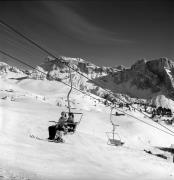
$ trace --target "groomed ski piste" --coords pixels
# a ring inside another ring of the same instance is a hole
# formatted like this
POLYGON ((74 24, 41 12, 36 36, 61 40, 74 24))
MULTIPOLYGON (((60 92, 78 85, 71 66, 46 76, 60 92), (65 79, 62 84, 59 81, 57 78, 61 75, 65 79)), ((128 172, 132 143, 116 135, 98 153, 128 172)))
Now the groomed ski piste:
MULTIPOLYGON (((174 137, 167 134, 126 115, 115 117, 116 124, 119 124, 117 131, 120 135, 124 144, 123 146, 108 146, 106 132, 111 132, 112 128, 109 117, 110 115, 110 108, 103 105, 89 97, 73 90, 71 94, 71 103, 74 108, 74 112, 83 112, 83 118, 74 134, 64 136, 65 143, 52 143, 45 140, 48 138, 48 126, 55 124, 48 121, 58 121, 61 111, 67 111, 66 104, 67 106, 66 98, 69 88, 59 82, 53 81, 25 79, 21 80, 7 79, 0 78, 0 180, 44 180, 87 180, 91 179, 100 180, 140 180, 174 180, 174 164, 170 158, 166 160, 162 158, 145 153, 144 149, 159 153, 164 153, 155 147, 169 146, 174 143, 174 137)), ((143 120, 148 123, 158 127, 158 124, 149 119, 144 117, 140 112, 127 110, 126 112, 143 120)), ((76 121, 79 118, 77 114, 76 121)))

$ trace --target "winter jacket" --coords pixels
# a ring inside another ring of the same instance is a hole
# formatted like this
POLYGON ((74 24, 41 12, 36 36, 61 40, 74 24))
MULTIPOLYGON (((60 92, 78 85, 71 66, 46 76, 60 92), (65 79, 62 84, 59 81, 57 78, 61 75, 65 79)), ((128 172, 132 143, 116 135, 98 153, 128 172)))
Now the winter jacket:
POLYGON ((60 126, 64 126, 65 123, 67 119, 68 118, 64 117, 61 116, 58 122, 59 127, 60 126))
POLYGON ((67 119, 67 123, 74 123, 74 118, 70 117, 67 119))

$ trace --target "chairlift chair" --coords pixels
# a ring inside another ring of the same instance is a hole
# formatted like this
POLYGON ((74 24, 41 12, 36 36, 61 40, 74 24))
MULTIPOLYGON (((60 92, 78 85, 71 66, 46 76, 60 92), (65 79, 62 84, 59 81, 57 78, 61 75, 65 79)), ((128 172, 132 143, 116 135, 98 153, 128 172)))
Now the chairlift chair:
POLYGON ((110 117, 110 121, 112 125, 113 129, 112 128, 112 132, 106 132, 106 133, 108 140, 107 144, 109 145, 116 146, 121 146, 125 143, 123 142, 122 142, 121 138, 118 132, 114 132, 116 131, 116 127, 120 126, 118 125, 113 123, 112 118, 112 116, 116 116, 117 115, 112 113, 113 109, 114 108, 111 108, 110 117))

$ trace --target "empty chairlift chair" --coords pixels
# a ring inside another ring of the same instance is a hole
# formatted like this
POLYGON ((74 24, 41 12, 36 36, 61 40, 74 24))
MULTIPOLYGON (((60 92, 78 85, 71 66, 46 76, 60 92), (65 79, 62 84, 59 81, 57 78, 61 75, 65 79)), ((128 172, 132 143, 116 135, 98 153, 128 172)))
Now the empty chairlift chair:
POLYGON ((116 132, 116 127, 120 126, 118 125, 113 123, 112 117, 114 116, 118 116, 117 115, 112 113, 113 109, 114 108, 111 108, 110 119, 110 121, 112 125, 112 131, 110 132, 106 132, 106 133, 108 140, 107 144, 109 145, 116 146, 121 146, 125 143, 123 142, 122 142, 121 138, 118 132, 116 132))

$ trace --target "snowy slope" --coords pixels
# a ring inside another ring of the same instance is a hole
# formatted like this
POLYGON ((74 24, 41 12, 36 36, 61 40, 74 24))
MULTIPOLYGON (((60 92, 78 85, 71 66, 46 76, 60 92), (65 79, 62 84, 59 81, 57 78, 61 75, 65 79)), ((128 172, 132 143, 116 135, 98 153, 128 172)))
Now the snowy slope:
MULTIPOLYGON (((0 99, 0 135, 1 139, 0 144, 0 179, 29 179, 33 180, 48 179, 104 179, 120 179, 142 179, 146 180, 153 179, 167 179, 169 180, 174 178, 173 170, 174 166, 169 160, 164 160, 155 156, 146 154, 143 149, 154 149, 154 146, 170 146, 174 142, 173 137, 144 124, 128 116, 121 116, 115 119, 116 123, 120 125, 118 130, 125 144, 123 147, 115 147, 107 145, 107 138, 105 132, 111 131, 111 125, 109 121, 109 117, 110 109, 96 102, 92 99, 74 91, 71 95, 72 106, 77 107, 76 111, 85 113, 83 119, 77 128, 77 132, 72 135, 67 135, 64 137, 66 144, 56 144, 30 137, 32 136, 44 139, 48 137, 47 127, 53 124, 48 121, 57 121, 62 110, 66 110, 66 96, 69 88, 63 85, 59 82, 43 80, 35 80, 31 79, 17 80, 0 79, 0 95, 10 97, 14 96, 15 98, 0 99)), ((144 120, 156 126, 155 122, 143 117, 140 113, 136 112, 126 111, 129 113, 144 120)), ((78 119, 77 115, 75 118, 78 119)))

